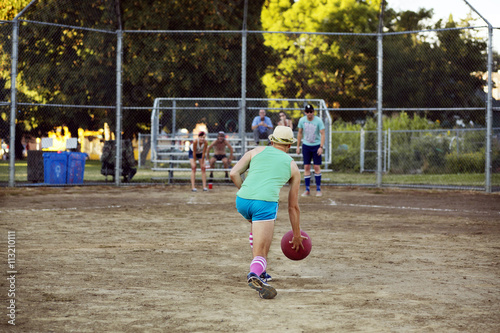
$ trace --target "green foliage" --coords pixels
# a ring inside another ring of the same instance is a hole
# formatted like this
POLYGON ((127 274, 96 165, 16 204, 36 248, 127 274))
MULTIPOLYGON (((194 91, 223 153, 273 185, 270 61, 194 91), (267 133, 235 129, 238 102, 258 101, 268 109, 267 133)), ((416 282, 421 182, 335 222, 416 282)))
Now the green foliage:
MULTIPOLYGON (((453 28, 470 26, 471 20, 467 19, 459 24, 452 20, 452 16, 445 24, 440 20, 432 27, 426 27, 421 22, 432 17, 432 11, 422 9, 418 12, 407 12, 397 13, 392 10, 387 11, 388 31, 411 31, 425 28, 434 29, 446 28, 451 29, 438 31, 435 36, 428 34, 401 34, 384 37, 384 83, 384 96, 383 101, 384 107, 430 108, 449 107, 480 107, 484 105, 483 98, 477 93, 482 91, 483 81, 481 77, 475 74, 484 71, 486 60, 486 43, 467 29, 459 30, 450 30, 453 28)), ((457 114, 467 122, 471 120, 478 124, 484 124, 484 114, 465 111, 450 112, 445 118, 442 113, 429 114, 429 118, 433 120, 439 119, 443 122, 453 123, 453 116, 457 114)))
POLYGON ((446 155, 445 171, 448 173, 458 174, 461 173, 483 173, 485 170, 485 154, 484 149, 483 151, 471 152, 458 154, 455 152, 446 155))
MULTIPOLYGON (((367 105, 374 100, 373 89, 376 48, 372 37, 333 36, 306 34, 265 34, 265 45, 272 47, 281 60, 275 65, 269 65, 262 80, 266 88, 266 97, 275 98, 291 97, 296 98, 323 98, 329 107, 367 105)), ((266 3, 262 11, 262 26, 265 31, 302 31, 315 32, 319 31, 346 32, 372 32, 376 30, 379 1, 333 0, 324 1, 316 0, 292 2, 288 1, 271 0, 266 3)))
MULTIPOLYGON (((478 172, 484 172, 485 144, 484 131, 468 130, 443 130, 439 128, 439 123, 430 121, 423 117, 402 112, 383 119, 384 139, 387 145, 386 135, 390 135, 390 172, 394 174, 432 174, 478 172)), ((335 121, 332 126, 332 152, 333 168, 337 171, 360 171, 360 133, 363 128, 365 140, 365 150, 375 151, 377 149, 376 120, 369 117, 364 125, 349 123, 339 120, 335 121)), ((373 169, 376 165, 376 154, 366 152, 365 157, 365 169, 373 169)), ((493 160, 500 155, 500 149, 494 149, 493 160)))
MULTIPOLYGON (((22 18, 31 20, 91 28, 106 29, 109 33, 35 24, 23 23, 20 30, 19 63, 19 84, 26 87, 26 91, 36 91, 36 96, 27 94, 18 100, 25 103, 36 102, 70 105, 92 105, 109 106, 111 109, 73 108, 27 108, 20 110, 18 117, 21 122, 31 122, 30 126, 43 133, 62 123, 66 124, 74 136, 78 127, 95 130, 107 122, 113 131, 116 118, 114 111, 116 95, 116 59, 117 37, 115 33, 120 25, 114 1, 94 0, 89 1, 57 0, 35 2, 22 18)), ((241 34, 213 34, 145 33, 137 34, 125 32, 123 42, 123 88, 122 101, 124 106, 150 107, 155 97, 184 97, 189 96, 212 97, 241 97, 241 34)), ((123 30, 242 30, 243 1, 194 1, 189 0, 163 1, 145 1, 125 0, 120 2, 123 30)), ((150 127, 150 109, 125 109, 123 110, 122 125, 125 138, 150 127)), ((247 97, 263 97, 263 88, 260 79, 266 65, 263 61, 249 61, 247 69, 247 97)), ((261 35, 250 35, 248 39, 247 52, 248 60, 263 56, 271 61, 261 35)), ((263 0, 249 2, 248 15, 248 30, 261 30, 259 19, 263 0)), ((10 71, 8 60, 2 61, 2 70, 10 71)), ((10 16, 21 11, 22 7, 9 9, 10 16)))
POLYGON ((30 0, 18 0, 14 1, 4 1, 0 2, 0 20, 11 20, 24 8, 32 1, 30 0))

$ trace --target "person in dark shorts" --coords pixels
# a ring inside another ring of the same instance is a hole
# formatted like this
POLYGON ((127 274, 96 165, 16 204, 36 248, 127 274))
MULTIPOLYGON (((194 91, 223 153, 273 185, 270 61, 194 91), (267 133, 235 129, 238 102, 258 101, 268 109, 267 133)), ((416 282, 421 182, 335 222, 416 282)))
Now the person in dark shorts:
MULTIPOLYGON (((213 170, 215 166, 216 161, 222 161, 223 165, 225 169, 229 169, 233 158, 234 149, 231 145, 226 139, 225 133, 222 131, 220 131, 216 140, 208 146, 207 153, 207 160, 209 155, 212 148, 214 149, 214 155, 210 159, 210 181, 214 180, 213 179, 213 170), (226 148, 228 148, 230 153, 229 159, 226 155, 226 148)), ((225 177, 228 178, 228 171, 225 171, 225 177)))
POLYGON ((305 191, 302 196, 310 196, 311 166, 311 160, 313 160, 316 186, 316 196, 322 196, 321 187, 321 175, 322 153, 324 152, 325 136, 325 127, 322 119, 314 115, 314 109, 312 105, 308 104, 305 108, 305 116, 300 119, 298 124, 297 147, 296 153, 300 154, 302 149, 304 172, 305 191))
POLYGON ((206 132, 200 131, 197 136, 197 137, 190 146, 189 153, 189 159, 191 167, 191 180, 192 192, 198 192, 195 186, 196 170, 196 162, 198 161, 201 169, 203 189, 204 191, 208 191, 208 188, 206 186, 206 170, 205 161, 207 149, 206 132))

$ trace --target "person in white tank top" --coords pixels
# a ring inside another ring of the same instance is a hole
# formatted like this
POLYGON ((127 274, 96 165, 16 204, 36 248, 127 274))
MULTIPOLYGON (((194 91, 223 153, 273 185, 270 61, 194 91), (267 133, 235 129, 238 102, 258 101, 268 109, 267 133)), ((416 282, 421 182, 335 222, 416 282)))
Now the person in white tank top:
POLYGON ((198 192, 195 186, 196 170, 196 162, 198 161, 200 165, 202 176, 203 191, 208 191, 206 184, 206 172, 205 161, 207 149, 207 145, 206 136, 205 132, 202 131, 198 133, 198 137, 193 142, 190 146, 189 153, 189 159, 191 167, 191 180, 192 192, 198 192))

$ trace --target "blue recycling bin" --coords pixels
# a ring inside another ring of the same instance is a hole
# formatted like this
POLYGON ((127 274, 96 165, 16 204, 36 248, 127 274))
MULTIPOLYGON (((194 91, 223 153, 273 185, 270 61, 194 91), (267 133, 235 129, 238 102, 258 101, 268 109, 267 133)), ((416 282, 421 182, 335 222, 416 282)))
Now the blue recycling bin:
POLYGON ((86 157, 85 153, 72 152, 68 154, 67 184, 83 184, 84 173, 86 157))
POLYGON ((44 183, 49 184, 67 184, 67 173, 68 157, 69 153, 65 152, 58 153, 54 152, 49 153, 43 153, 44 173, 44 183))

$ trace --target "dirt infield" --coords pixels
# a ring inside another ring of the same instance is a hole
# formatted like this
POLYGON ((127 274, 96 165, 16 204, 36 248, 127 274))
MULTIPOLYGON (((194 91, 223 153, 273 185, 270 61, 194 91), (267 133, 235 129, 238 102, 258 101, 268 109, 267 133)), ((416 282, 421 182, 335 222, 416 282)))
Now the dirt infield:
POLYGON ((2 188, 0 192, 0 233, 3 277, 0 283, 1 314, 0 331, 35 332, 500 332, 500 195, 468 192, 412 191, 408 190, 324 188, 324 197, 301 198, 302 227, 312 237, 313 249, 308 259, 297 262, 286 259, 280 251, 280 238, 289 228, 286 199, 288 188, 283 188, 275 236, 268 260, 268 271, 275 279, 271 283, 279 292, 274 300, 262 300, 245 282, 251 257, 248 241, 249 224, 234 209, 235 187, 217 185, 212 191, 192 194, 187 186, 137 187, 2 188), (15 249, 14 274, 9 274, 7 255, 9 231, 15 231, 15 249), (15 301, 15 328, 8 323, 9 303, 15 301), (8 296, 12 283, 10 275, 14 275, 15 295, 8 296))

